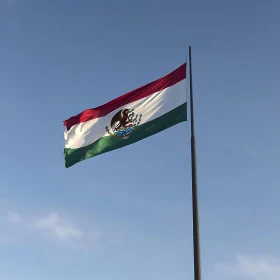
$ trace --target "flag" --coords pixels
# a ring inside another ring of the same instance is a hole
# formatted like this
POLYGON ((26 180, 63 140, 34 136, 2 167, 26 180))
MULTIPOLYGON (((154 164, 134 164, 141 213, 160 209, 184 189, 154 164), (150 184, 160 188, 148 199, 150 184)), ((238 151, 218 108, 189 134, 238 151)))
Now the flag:
POLYGON ((172 72, 157 80, 123 95, 105 104, 95 108, 86 110, 79 114, 64 121, 66 129, 64 135, 65 141, 64 156, 66 169, 67 168, 79 162, 110 151, 121 148, 153 135, 179 123, 187 121, 187 105, 186 63, 172 72))

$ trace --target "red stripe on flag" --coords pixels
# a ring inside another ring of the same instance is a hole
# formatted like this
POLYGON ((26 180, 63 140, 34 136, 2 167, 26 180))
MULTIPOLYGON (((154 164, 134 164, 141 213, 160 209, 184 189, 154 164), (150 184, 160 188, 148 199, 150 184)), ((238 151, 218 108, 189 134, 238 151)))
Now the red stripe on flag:
POLYGON ((118 108, 135 101, 139 100, 159 91, 172 86, 186 78, 186 63, 185 63, 172 72, 161 78, 155 81, 141 87, 123 95, 118 97, 115 99, 101 106, 83 111, 83 112, 64 121, 64 125, 68 130, 73 126, 77 124, 85 122, 93 119, 105 116, 109 113, 117 109, 118 108))

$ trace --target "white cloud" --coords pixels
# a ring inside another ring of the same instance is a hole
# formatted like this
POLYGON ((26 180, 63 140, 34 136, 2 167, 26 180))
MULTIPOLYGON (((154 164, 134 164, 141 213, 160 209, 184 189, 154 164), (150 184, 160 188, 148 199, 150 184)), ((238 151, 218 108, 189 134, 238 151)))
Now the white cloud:
POLYGON ((241 279, 240 277, 244 277, 242 279, 259 280, 280 280, 280 258, 264 256, 255 257, 251 256, 243 255, 238 255, 233 263, 229 263, 221 262, 216 265, 217 272, 220 274, 226 274, 229 276, 235 276, 235 279, 241 279))
POLYGON ((14 223, 18 223, 23 221, 23 220, 19 214, 15 212, 8 212, 6 216, 6 220, 9 222, 14 223))
POLYGON ((43 236, 48 239, 74 244, 79 240, 83 238, 84 234, 82 230, 77 226, 72 223, 61 217, 56 213, 51 213, 45 216, 37 218, 32 217, 22 218, 22 216, 16 212, 8 212, 5 220, 12 225, 20 227, 21 231, 17 232, 25 231, 23 232, 31 231, 43 236))
POLYGON ((84 235, 82 231, 77 227, 66 222, 65 220, 61 219, 57 213, 52 213, 45 217, 42 217, 35 222, 34 225, 35 228, 47 234, 49 234, 57 239, 61 241, 68 242, 73 242, 77 239, 81 239, 84 235))

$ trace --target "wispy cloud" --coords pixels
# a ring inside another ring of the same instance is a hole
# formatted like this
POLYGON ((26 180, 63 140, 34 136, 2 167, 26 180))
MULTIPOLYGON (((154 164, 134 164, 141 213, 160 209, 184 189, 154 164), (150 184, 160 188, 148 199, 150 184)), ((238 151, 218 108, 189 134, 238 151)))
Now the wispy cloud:
POLYGON ((254 256, 242 255, 238 255, 233 263, 227 262, 221 262, 216 264, 216 269, 219 274, 223 273, 222 274, 235 277, 235 279, 242 279, 263 280, 280 280, 280 258, 268 256, 260 256, 258 257, 254 256))
POLYGON ((6 216, 6 220, 11 223, 18 223, 23 221, 23 220, 19 214, 15 212, 8 212, 6 216))
POLYGON ((44 217, 42 217, 35 221, 33 225, 35 228, 59 240, 64 242, 68 242, 72 243, 76 240, 81 238, 85 235, 84 234, 78 227, 66 222, 66 221, 59 217, 60 216, 56 213, 52 213, 44 217))
POLYGON ((5 219, 10 225, 14 227, 19 227, 20 231, 27 232, 32 232, 44 237, 50 240, 57 241, 65 243, 74 244, 80 240, 84 238, 85 235, 81 228, 80 228, 72 222, 60 216, 55 212, 39 217, 24 217, 16 212, 7 212, 5 219))

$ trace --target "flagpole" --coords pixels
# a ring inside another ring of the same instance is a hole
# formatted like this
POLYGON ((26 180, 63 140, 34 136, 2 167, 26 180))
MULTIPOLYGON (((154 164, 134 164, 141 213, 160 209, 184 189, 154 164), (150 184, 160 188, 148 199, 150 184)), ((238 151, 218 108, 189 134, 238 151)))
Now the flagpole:
POLYGON ((194 270, 194 280, 201 280, 201 273, 200 252, 200 239, 199 224, 198 201, 197 173, 196 158, 196 144, 195 139, 194 116, 193 92, 192 77, 192 65, 191 46, 189 46, 189 69, 190 91, 190 104, 191 126, 191 154, 192 176, 192 199, 193 221, 193 236, 194 270))

